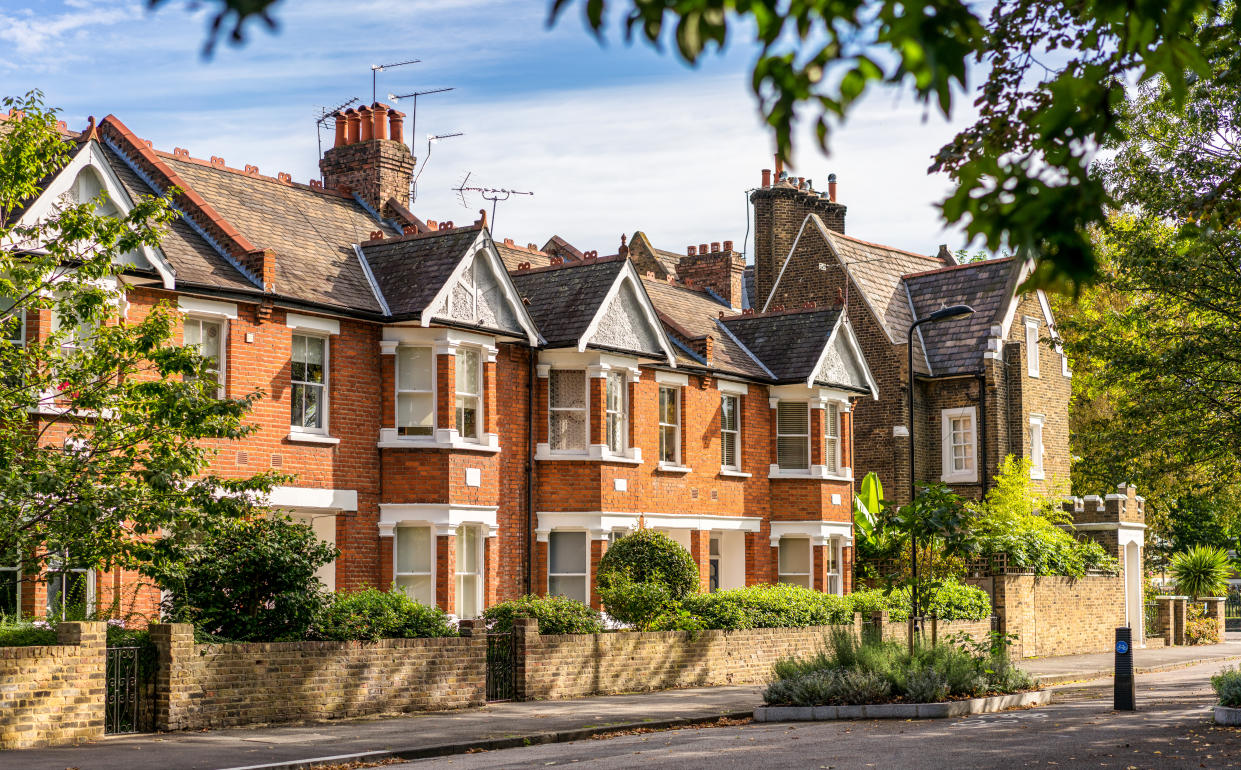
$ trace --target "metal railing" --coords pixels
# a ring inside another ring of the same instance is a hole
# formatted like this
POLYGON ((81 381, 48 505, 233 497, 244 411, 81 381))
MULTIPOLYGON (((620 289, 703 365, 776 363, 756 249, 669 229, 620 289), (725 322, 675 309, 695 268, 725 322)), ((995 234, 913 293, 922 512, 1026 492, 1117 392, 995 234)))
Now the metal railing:
POLYGON ((106 651, 105 716, 105 734, 132 733, 139 731, 140 681, 140 647, 108 647, 106 651))

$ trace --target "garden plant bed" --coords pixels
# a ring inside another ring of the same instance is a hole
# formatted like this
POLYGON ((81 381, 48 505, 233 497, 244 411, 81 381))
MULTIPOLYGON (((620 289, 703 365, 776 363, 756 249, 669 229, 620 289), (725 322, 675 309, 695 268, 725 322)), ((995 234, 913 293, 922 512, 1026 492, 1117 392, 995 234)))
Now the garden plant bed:
POLYGON ((812 721, 825 721, 845 719, 920 719, 943 718, 996 712, 1017 708, 1046 705, 1051 701, 1051 690, 1040 690, 1021 693, 989 696, 934 703, 895 703, 839 706, 763 706, 755 709, 753 719, 757 722, 812 721))

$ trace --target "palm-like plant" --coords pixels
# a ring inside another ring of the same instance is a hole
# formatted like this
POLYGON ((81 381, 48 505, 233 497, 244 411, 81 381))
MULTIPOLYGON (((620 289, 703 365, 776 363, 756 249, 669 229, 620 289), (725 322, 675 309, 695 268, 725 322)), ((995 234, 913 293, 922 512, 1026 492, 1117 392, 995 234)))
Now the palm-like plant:
POLYGON ((1189 596, 1195 600, 1202 596, 1221 596, 1227 591, 1228 579, 1232 571, 1232 562, 1225 550, 1211 546, 1197 545, 1188 550, 1173 555, 1170 560, 1170 571, 1175 581, 1178 593, 1189 596))

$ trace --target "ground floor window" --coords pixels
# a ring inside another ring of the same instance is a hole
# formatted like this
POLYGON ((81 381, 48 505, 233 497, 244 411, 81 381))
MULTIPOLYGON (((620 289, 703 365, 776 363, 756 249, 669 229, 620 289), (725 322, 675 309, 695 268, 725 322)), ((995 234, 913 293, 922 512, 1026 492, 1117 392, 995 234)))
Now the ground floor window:
POLYGON ((811 571, 811 544, 809 538, 799 537, 782 537, 779 542, 778 553, 778 582, 812 588, 811 571))
POLYGON ((395 528, 395 584, 413 600, 429 606, 435 606, 435 591, 433 570, 434 560, 433 542, 431 528, 426 526, 406 526, 395 528))
POLYGON ((720 588, 720 538, 717 534, 710 537, 709 554, 709 592, 717 592, 720 588))
POLYGON ((587 602, 587 590, 589 550, 586 532, 550 532, 548 544, 548 594, 558 595, 583 602, 587 602))
POLYGON ((14 558, 7 559, 0 557, 0 617, 17 617, 20 613, 20 571, 18 560, 14 558))
POLYGON ((457 530, 456 551, 456 587, 457 615, 461 618, 468 619, 477 617, 481 614, 482 592, 481 563, 481 545, 478 526, 462 526, 457 530))
POLYGON ((46 609, 48 617, 61 618, 83 618, 89 613, 94 591, 94 574, 92 570, 79 566, 73 561, 67 559, 58 563, 52 563, 47 576, 47 596, 46 609))
POLYGON ((826 577, 825 592, 838 595, 842 593, 840 581, 840 570, 839 541, 832 539, 827 541, 824 547, 824 558, 826 570, 826 577))

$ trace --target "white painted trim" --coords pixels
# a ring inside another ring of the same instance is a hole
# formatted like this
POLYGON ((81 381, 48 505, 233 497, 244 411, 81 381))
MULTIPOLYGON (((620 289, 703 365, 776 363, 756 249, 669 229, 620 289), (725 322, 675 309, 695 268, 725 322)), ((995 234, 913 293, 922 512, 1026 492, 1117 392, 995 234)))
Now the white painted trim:
POLYGON ((591 540, 607 540, 610 533, 616 530, 637 530, 639 513, 600 511, 588 511, 552 512, 538 511, 536 514, 537 522, 535 534, 537 542, 548 542, 550 532, 559 530, 572 531, 587 531, 591 540))
POLYGON ((666 473, 684 474, 690 472, 693 468, 673 463, 667 463, 662 461, 657 464, 656 471, 666 473))
MULTIPOLYGON (((528 344, 532 346, 541 345, 546 343, 538 332, 510 278, 495 248, 489 232, 485 228, 480 230, 477 238, 466 249, 464 254, 439 290, 420 315, 420 323, 424 328, 432 325, 435 309, 441 302, 448 298, 453 286, 476 257, 482 252, 499 283, 506 299, 516 313, 519 325, 526 334, 528 344)), ((452 323, 454 319, 444 318, 445 322, 452 323)))
POLYGON ((825 360, 838 333, 843 329, 845 344, 857 358, 861 365, 865 383, 870 389, 873 400, 879 400, 879 390, 862 349, 845 315, 842 311, 838 316, 836 324, 817 359, 806 382, 807 387, 824 387, 816 385, 816 377, 825 360))
POLYGON ((352 511, 358 510, 358 494, 356 490, 315 488, 310 487, 276 486, 268 497, 268 503, 271 507, 352 511))
POLYGON ((749 387, 747 383, 723 379, 715 378, 716 388, 723 394, 743 397, 748 395, 749 387))
POLYGON ((414 503, 412 504, 379 504, 380 516, 378 524, 382 536, 384 529, 413 524, 431 525, 435 530, 434 535, 441 536, 454 534, 456 528, 465 524, 473 524, 487 527, 487 537, 494 537, 498 532, 498 506, 489 506, 458 504, 436 504, 414 503))
POLYGON ((238 318, 238 305, 235 303, 204 299, 180 294, 178 298, 178 310, 184 313, 215 318, 223 318, 234 320, 238 318))
POLYGON ((977 410, 975 406, 941 410, 941 481, 945 483, 977 483, 979 464, 978 451, 979 443, 977 410), (952 472, 951 418, 970 416, 971 424, 973 470, 966 472, 952 472))
POLYGON ((286 313, 286 326, 297 331, 321 334, 340 335, 340 322, 336 319, 305 315, 296 313, 286 313))
POLYGON ((768 479, 810 479, 844 481, 853 481, 852 468, 841 468, 848 473, 844 474, 832 474, 825 465, 810 465, 808 469, 782 469, 778 464, 772 463, 769 467, 768 479))
POLYGON ((1023 322, 1024 330, 1024 340, 1026 347, 1026 365, 1027 375, 1032 378, 1039 378, 1041 366, 1040 357, 1040 344, 1039 324, 1037 319, 1025 318, 1023 322), (1033 332, 1033 344, 1031 344, 1031 332, 1033 332))
POLYGON ((656 382, 661 385, 680 387, 688 387, 689 383, 688 375, 680 372, 669 372, 660 370, 656 370, 654 374, 656 382))
POLYGON ((292 429, 286 437, 286 441, 304 443, 328 445, 336 445, 340 443, 340 438, 317 433, 310 433, 292 429))
POLYGON ((752 473, 740 471, 732 468, 722 467, 717 474, 721 476, 739 478, 748 478, 752 477, 752 473))
POLYGON ((699 514, 642 513, 643 525, 649 528, 678 529, 686 529, 704 531, 729 531, 760 532, 762 517, 725 516, 721 515, 699 514))
POLYGON ((639 306, 646 321, 653 331, 666 359, 666 365, 676 368, 676 358, 670 342, 638 274, 630 261, 626 260, 604 298, 599 304, 593 317, 578 342, 577 348, 578 352, 584 352, 597 332, 599 326, 608 308, 618 295, 625 282, 630 283, 639 301, 639 306))
POLYGON ((770 525, 770 546, 778 547, 780 539, 784 537, 809 537, 812 545, 825 545, 833 538, 839 539, 844 546, 852 545, 853 541, 852 523, 843 522, 831 522, 816 520, 805 520, 801 521, 773 521, 770 525))
POLYGON ((447 449, 497 453, 501 451, 498 441, 498 433, 483 433, 480 441, 462 439, 455 429, 436 429, 432 436, 403 436, 398 433, 396 428, 381 428, 377 448, 388 449, 431 449, 438 450, 447 449))
POLYGON ((1045 453, 1044 429, 1045 423, 1045 416, 1040 414, 1031 414, 1029 418, 1030 432, 1030 442, 1031 480, 1045 480, 1045 469, 1044 465, 1045 453), (1035 427, 1037 427, 1038 440, 1036 453, 1035 434, 1035 427))

